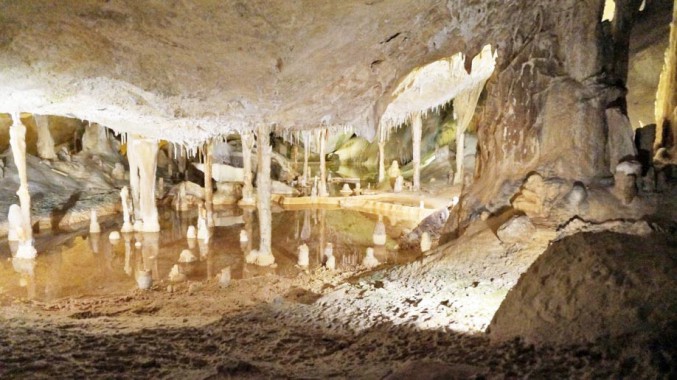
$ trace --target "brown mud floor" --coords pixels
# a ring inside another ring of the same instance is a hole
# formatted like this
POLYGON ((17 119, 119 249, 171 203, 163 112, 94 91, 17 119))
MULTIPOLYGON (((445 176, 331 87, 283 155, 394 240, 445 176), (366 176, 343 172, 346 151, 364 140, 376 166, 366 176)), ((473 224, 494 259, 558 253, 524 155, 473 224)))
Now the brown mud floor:
MULTIPOLYGON (((233 281, 227 289, 221 289, 215 280, 178 285, 171 289, 155 287, 149 291, 132 291, 125 295, 67 299, 51 302, 4 300, 0 317, 0 378, 182 378, 195 379, 223 378, 514 378, 526 376, 536 378, 602 378, 632 376, 643 371, 645 366, 656 367, 660 358, 645 357, 633 348, 610 342, 568 347, 535 348, 517 341, 493 346, 483 334, 467 335, 444 329, 421 330, 408 326, 376 321, 370 327, 357 331, 339 317, 331 318, 318 312, 319 304, 313 301, 350 279, 351 273, 334 273, 319 269, 311 273, 300 273, 295 279, 270 275, 233 281)), ((353 311, 352 318, 360 311, 353 311)))

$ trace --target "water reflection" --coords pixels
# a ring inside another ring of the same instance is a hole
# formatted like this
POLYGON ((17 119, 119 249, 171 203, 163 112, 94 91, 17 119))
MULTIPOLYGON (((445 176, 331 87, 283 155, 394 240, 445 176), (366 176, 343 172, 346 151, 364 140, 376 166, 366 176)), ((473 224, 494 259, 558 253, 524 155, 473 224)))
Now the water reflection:
MULTIPOLYGON (((197 224, 197 212, 178 212, 163 209, 162 228, 161 233, 123 233, 119 241, 111 241, 107 237, 111 231, 120 229, 120 225, 104 226, 101 234, 88 234, 86 230, 68 234, 43 234, 36 236, 36 244, 40 253, 37 259, 28 263, 12 260, 17 244, 4 241, 0 241, 0 257, 4 257, 9 265, 0 265, 0 295, 11 298, 24 298, 44 300, 127 292, 151 283, 161 289, 183 250, 190 249, 197 258, 196 262, 178 265, 188 281, 217 280, 223 269, 229 267, 232 279, 246 278, 272 273, 282 276, 296 276, 301 269, 297 264, 298 247, 306 243, 309 249, 309 271, 323 265, 323 251, 328 244, 332 244, 337 270, 355 269, 361 264, 367 247, 373 246, 371 235, 377 219, 373 216, 346 210, 334 210, 318 208, 273 213, 273 253, 278 264, 276 268, 265 268, 244 264, 244 256, 258 245, 258 224, 255 209, 234 207, 216 211, 215 216, 217 222, 210 241, 185 238, 188 226, 197 224), (240 243, 240 230, 247 231, 248 241, 240 243)), ((399 225, 387 227, 389 237, 387 246, 374 247, 375 255, 381 263, 401 263, 413 259, 418 253, 400 254, 393 248, 402 229, 399 225)))

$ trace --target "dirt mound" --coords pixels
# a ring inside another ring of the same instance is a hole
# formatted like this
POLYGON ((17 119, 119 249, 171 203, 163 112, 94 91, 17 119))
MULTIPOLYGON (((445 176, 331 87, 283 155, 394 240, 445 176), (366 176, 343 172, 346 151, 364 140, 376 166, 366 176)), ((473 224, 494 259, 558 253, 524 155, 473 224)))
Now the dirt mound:
POLYGON ((656 234, 645 237, 608 232, 576 234, 553 243, 522 276, 515 287, 511 290, 492 320, 489 330, 492 341, 504 341, 518 336, 531 343, 571 344, 589 342, 600 338, 630 335, 650 335, 670 333, 677 325, 677 296, 674 291, 677 284, 677 245, 666 237, 656 234))

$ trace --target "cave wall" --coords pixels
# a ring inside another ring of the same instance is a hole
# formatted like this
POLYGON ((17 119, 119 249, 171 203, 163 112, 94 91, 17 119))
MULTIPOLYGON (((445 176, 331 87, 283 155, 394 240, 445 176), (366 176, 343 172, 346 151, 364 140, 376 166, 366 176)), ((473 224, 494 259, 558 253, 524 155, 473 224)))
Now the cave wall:
POLYGON ((602 41, 606 38, 601 25, 603 1, 584 1, 540 2, 529 9, 522 9, 520 15, 535 20, 529 24, 519 24, 511 38, 498 44, 498 57, 497 70, 487 84, 487 98, 478 126, 478 168, 473 186, 465 190, 464 205, 464 218, 484 204, 491 211, 509 205, 509 199, 529 172, 536 171, 547 177, 557 177, 589 183, 610 175, 615 160, 634 155, 631 127, 620 106, 624 100, 625 91, 621 84, 603 70, 611 55, 602 41))

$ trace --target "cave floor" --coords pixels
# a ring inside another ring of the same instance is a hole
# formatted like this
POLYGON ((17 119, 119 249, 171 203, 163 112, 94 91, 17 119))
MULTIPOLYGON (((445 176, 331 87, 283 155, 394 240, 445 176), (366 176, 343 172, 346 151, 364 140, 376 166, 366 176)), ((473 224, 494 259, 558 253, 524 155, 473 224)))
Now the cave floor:
POLYGON ((319 209, 275 212, 276 231, 284 231, 274 244, 278 268, 263 269, 242 263, 244 246, 237 240, 241 228, 255 225, 246 213, 232 209, 220 211, 216 232, 204 252, 198 243, 192 250, 201 254, 199 263, 181 269, 188 275, 188 282, 170 284, 166 277, 180 250, 189 245, 183 235, 186 226, 194 222, 194 216, 179 217, 172 211, 161 212, 165 229, 159 240, 133 235, 127 242, 109 243, 106 232, 118 226, 105 221, 104 232, 96 242, 84 231, 38 238, 38 243, 55 249, 35 265, 33 278, 6 256, 2 261, 2 291, 0 295, 0 378, 84 377, 164 378, 418 378, 607 377, 630 371, 636 364, 605 345, 537 348, 515 341, 493 346, 482 331, 507 289, 550 240, 552 232, 540 229, 531 244, 507 256, 491 231, 485 228, 432 255, 408 265, 419 253, 395 252, 393 237, 409 227, 386 224, 390 236, 385 248, 375 254, 384 264, 376 270, 366 271, 358 265, 365 247, 369 245, 376 217, 352 211, 319 209), (311 267, 304 271, 294 265, 295 252, 306 217, 311 225, 311 267), (339 270, 330 271, 320 266, 319 246, 322 238, 333 242, 339 270), (148 291, 138 290, 128 272, 144 266, 153 272, 155 285, 148 291), (214 275, 224 267, 230 265, 234 279, 227 288, 221 288, 214 275), (470 279, 483 278, 479 286, 470 279), (460 324, 471 313, 476 317, 460 324), (445 255, 451 248, 458 254, 445 255), (488 309, 476 308, 486 302, 488 309))

